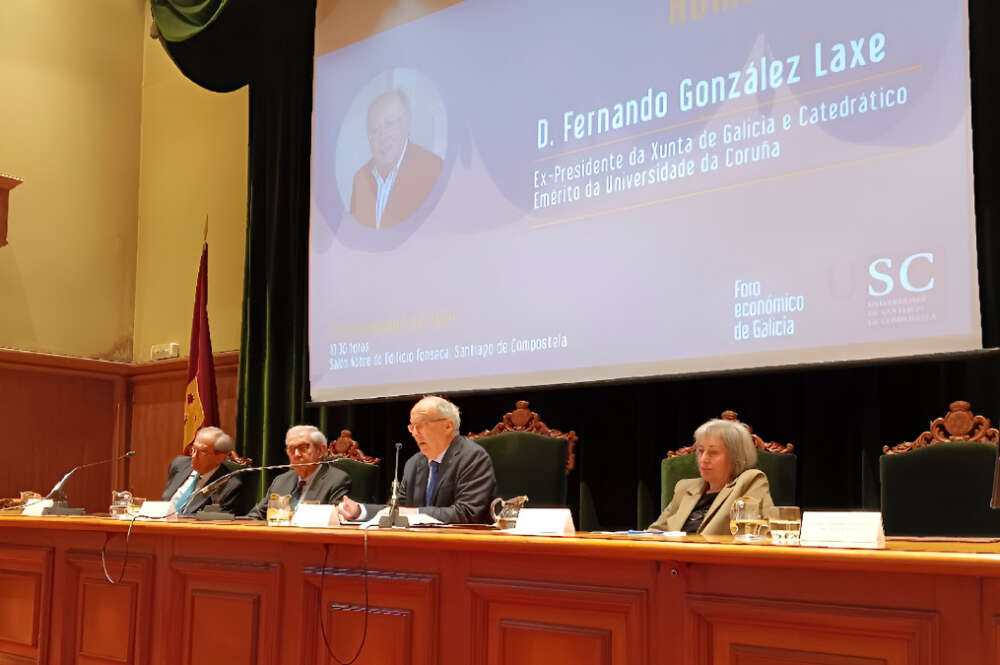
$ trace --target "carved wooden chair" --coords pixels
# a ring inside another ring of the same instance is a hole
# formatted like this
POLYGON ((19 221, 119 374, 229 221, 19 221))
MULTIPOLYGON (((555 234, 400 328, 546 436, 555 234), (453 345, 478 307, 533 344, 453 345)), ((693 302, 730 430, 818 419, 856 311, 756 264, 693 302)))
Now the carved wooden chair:
POLYGON ((353 438, 350 430, 343 429, 338 437, 329 442, 327 458, 334 459, 333 465, 348 473, 352 481, 352 489, 349 495, 352 499, 360 503, 374 503, 378 485, 380 459, 364 454, 359 445, 353 438))
POLYGON ((577 438, 575 431, 564 432, 550 428, 530 408, 529 401, 521 400, 516 402, 514 410, 506 414, 492 429, 469 435, 487 450, 492 459, 497 481, 497 494, 505 499, 524 494, 529 497, 528 507, 565 506, 567 499, 567 476, 574 467, 577 438))
POLYGON ((1000 434, 987 417, 974 414, 968 401, 955 401, 950 404, 948 413, 931 421, 929 429, 915 439, 892 447, 883 446, 883 454, 879 460, 879 473, 881 484, 881 504, 886 535, 971 536, 1000 536, 1000 512, 990 508, 1000 434))
MULTIPOLYGON (((750 433, 753 442, 758 451, 758 467, 767 475, 771 496, 776 505, 796 505, 797 458, 793 451, 795 445, 766 442, 752 430, 751 425, 740 422, 750 433)), ((667 506, 673 497, 676 483, 680 480, 699 477, 694 444, 670 451, 661 463, 661 510, 667 506)), ((737 412, 726 410, 721 415, 721 419, 740 423, 737 412)))

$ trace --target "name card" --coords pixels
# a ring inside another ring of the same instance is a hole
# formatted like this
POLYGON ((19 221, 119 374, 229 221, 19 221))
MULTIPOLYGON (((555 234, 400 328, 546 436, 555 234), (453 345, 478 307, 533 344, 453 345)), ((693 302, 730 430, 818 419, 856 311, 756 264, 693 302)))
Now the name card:
POLYGON ((26 516, 42 516, 45 508, 49 508, 53 506, 54 502, 52 499, 41 499, 28 502, 22 510, 20 514, 26 516))
POLYGON ((876 549, 884 547, 885 541, 884 531, 880 512, 831 512, 805 511, 802 517, 802 525, 799 543, 804 546, 827 547, 862 548, 876 549))
MULTIPOLYGON (((177 516, 176 508, 171 501, 144 501, 137 516, 152 519, 164 519, 175 520, 177 516)), ((124 519, 130 519, 127 515, 124 519)))
POLYGON ((325 528, 336 528, 341 526, 338 512, 336 506, 327 504, 306 504, 300 503, 293 514, 291 521, 291 526, 300 527, 325 528))
POLYGON ((575 529, 569 508, 522 508, 519 512, 515 528, 509 533, 533 535, 575 535, 575 529))

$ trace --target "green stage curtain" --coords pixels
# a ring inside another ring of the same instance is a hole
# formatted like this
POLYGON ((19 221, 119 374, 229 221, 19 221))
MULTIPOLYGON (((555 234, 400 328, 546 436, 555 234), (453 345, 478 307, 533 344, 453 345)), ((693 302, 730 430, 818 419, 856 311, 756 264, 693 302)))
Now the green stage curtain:
MULTIPOLYGON (((288 427, 304 420, 304 401, 308 395, 306 338, 307 322, 308 199, 313 42, 315 3, 295 1, 278 5, 260 0, 222 1, 156 0, 153 9, 164 47, 187 78, 212 91, 225 92, 249 83, 249 186, 240 370, 236 436, 241 454, 252 458, 258 464, 285 464, 284 435, 288 427)), ((262 477, 259 492, 268 480, 262 477)))
POLYGON ((229 0, 151 0, 151 10, 158 30, 162 38, 170 42, 182 42, 200 33, 217 19, 229 3, 229 0))

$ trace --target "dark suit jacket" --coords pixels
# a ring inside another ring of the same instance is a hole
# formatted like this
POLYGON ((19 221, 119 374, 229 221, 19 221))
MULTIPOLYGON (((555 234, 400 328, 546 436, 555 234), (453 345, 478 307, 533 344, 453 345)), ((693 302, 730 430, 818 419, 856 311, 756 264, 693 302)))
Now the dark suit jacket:
MULTIPOLYGON (((319 465, 313 480, 300 500, 317 501, 324 504, 334 504, 349 492, 351 488, 351 477, 346 473, 329 464, 319 465)), ((262 520, 266 519, 268 500, 271 493, 275 493, 280 495, 291 494, 297 486, 300 479, 294 468, 274 478, 262 500, 248 513, 248 517, 262 520)))
MULTIPOLYGON (((238 508, 243 488, 240 476, 234 476, 209 496, 199 494, 192 496, 185 507, 182 514, 191 515, 201 510, 210 503, 217 503, 227 512, 235 512, 238 508)), ((161 499, 168 502, 176 491, 191 474, 193 470, 190 456, 177 456, 171 463, 168 472, 167 484, 161 499)), ((230 471, 221 463, 210 478, 209 482, 213 482, 230 471)))
MULTIPOLYGON (((710 507, 698 530, 698 534, 719 535, 730 535, 730 507, 735 500, 743 496, 751 496, 761 500, 764 519, 773 505, 766 475, 757 468, 747 470, 732 480, 720 490, 710 507)), ((656 521, 650 526, 650 530, 679 531, 687 520, 692 510, 709 486, 701 477, 677 481, 674 497, 656 521)))
MULTIPOLYGON (((400 506, 419 506, 419 512, 427 514, 445 523, 492 523, 489 507, 496 494, 496 483, 492 461, 485 449, 470 439, 460 435, 453 438, 440 464, 437 486, 432 496, 426 502, 424 497, 429 471, 428 459, 419 452, 408 459, 405 465, 400 490, 400 506)), ((384 506, 366 504, 367 515, 372 516, 384 506)))
MULTIPOLYGON (((397 225, 412 216, 429 195, 437 181, 442 165, 442 159, 435 154, 410 141, 407 146, 383 213, 380 228, 387 228, 397 225)), ((377 181, 372 173, 374 160, 372 159, 359 169, 354 176, 350 208, 351 215, 364 226, 375 228, 376 220, 376 201, 378 189, 377 181)))

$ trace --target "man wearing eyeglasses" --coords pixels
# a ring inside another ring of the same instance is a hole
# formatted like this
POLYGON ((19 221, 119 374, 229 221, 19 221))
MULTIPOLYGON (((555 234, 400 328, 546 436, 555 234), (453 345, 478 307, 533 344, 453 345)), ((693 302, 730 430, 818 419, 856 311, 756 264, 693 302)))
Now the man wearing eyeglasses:
POLYGON ((327 504, 335 504, 351 490, 351 479, 345 472, 328 464, 314 464, 322 459, 327 451, 327 439, 316 427, 309 425, 298 425, 289 429, 286 435, 286 451, 290 463, 300 465, 276 477, 271 483, 262 500, 248 513, 248 517, 262 520, 266 517, 269 494, 291 495, 291 508, 294 509, 302 500, 327 504))
MULTIPOLYGON (((419 454, 412 455, 405 464, 400 490, 401 514, 424 513, 445 523, 490 523, 489 506, 495 495, 495 477, 491 459, 485 449, 470 439, 458 434, 460 422, 459 410, 454 404, 438 396, 427 396, 418 401, 411 410, 409 429, 420 450, 419 454)), ((371 504, 360 505, 346 496, 338 509, 346 520, 366 519, 385 507, 371 504)))
POLYGON ((437 181, 443 163, 441 157, 410 140, 411 126, 411 113, 408 98, 402 90, 395 89, 381 95, 372 102, 366 115, 366 125, 372 158, 359 169, 353 179, 350 213, 362 225, 376 229, 386 229, 401 223, 412 216, 429 195, 437 181))
POLYGON ((190 456, 184 455, 175 458, 169 467, 167 483, 161 499, 171 502, 178 514, 188 516, 200 511, 209 503, 219 504, 225 512, 234 512, 238 507, 243 489, 240 477, 234 477, 210 497, 196 492, 230 471, 222 464, 235 448, 234 440, 219 427, 205 427, 198 430, 193 442, 190 456))

